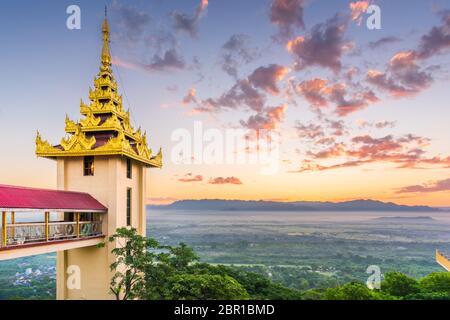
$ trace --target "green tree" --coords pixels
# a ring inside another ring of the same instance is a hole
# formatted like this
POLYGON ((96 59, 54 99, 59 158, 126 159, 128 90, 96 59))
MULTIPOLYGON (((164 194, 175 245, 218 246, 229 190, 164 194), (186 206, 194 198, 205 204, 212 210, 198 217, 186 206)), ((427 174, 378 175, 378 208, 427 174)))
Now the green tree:
POLYGON ((325 299, 325 293, 323 289, 310 289, 308 290, 307 290, 303 293, 302 298, 305 300, 321 300, 325 299))
POLYGON ((249 272, 241 268, 224 266, 223 265, 215 266, 204 263, 201 263, 191 266, 196 269, 195 273, 217 274, 215 275, 229 276, 235 279, 243 286, 250 296, 250 299, 269 300, 298 300, 302 299, 302 292, 296 289, 284 287, 282 284, 275 283, 263 275, 252 272, 249 272))
POLYGON ((198 257, 191 248, 182 243, 176 247, 164 247, 167 251, 156 256, 156 262, 146 266, 146 280, 147 284, 146 299, 176 299, 180 300, 203 299, 217 300, 218 299, 248 299, 249 295, 245 289, 237 280, 225 273, 218 270, 218 268, 205 263, 198 263, 198 257))
POLYGON ((182 243, 178 246, 163 246, 153 239, 148 239, 139 235, 135 229, 120 228, 107 241, 112 242, 117 242, 117 246, 111 251, 116 257, 116 261, 110 265, 111 270, 115 272, 111 280, 110 291, 119 299, 214 299, 248 299, 249 295, 245 289, 237 280, 226 274, 221 275, 209 272, 215 267, 202 268, 198 262, 198 258, 193 249, 182 243))
POLYGON ((419 282, 419 284, 423 292, 430 293, 437 293, 446 295, 450 296, 450 272, 434 272, 421 279, 419 282))
POLYGON ((182 300, 195 300, 199 299, 216 300, 224 300, 249 299, 249 295, 245 289, 241 284, 231 277, 226 275, 225 276, 206 274, 179 274, 169 278, 172 288, 172 292, 171 299, 182 300))
MULTIPOLYGON (((117 300, 126 300, 140 298, 144 293, 146 289, 146 285, 144 273, 146 266, 154 260, 155 254, 148 251, 151 248, 159 248, 159 244, 155 240, 146 238, 139 235, 135 229, 119 228, 114 235, 108 238, 109 243, 116 242, 117 244, 111 252, 116 256, 115 260, 110 266, 110 270, 114 272, 110 282, 110 290, 117 300)), ((106 246, 105 242, 99 246, 106 246)))
POLYGON ((385 274, 385 278, 381 285, 381 290, 383 292, 396 297, 407 297, 405 296, 416 294, 420 292, 419 284, 416 280, 403 274, 399 272, 389 272, 385 274))
POLYGON ((327 289, 323 297, 327 300, 374 300, 378 298, 371 290, 367 288, 367 286, 361 283, 355 282, 351 282, 341 286, 334 288, 327 289))

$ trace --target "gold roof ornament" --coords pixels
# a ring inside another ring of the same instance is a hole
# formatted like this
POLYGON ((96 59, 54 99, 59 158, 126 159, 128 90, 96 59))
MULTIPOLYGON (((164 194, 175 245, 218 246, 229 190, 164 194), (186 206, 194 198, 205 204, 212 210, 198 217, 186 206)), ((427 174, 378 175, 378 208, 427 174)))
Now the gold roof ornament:
POLYGON ((110 43, 109 38, 109 31, 110 33, 109 24, 106 15, 106 8, 105 11, 105 18, 102 25, 103 43, 102 51, 101 56, 102 66, 111 66, 111 58, 109 44, 110 43))
POLYGON ((131 158, 150 167, 162 168, 162 150, 154 156, 147 144, 146 133, 142 134, 140 126, 136 131, 131 124, 129 111, 124 111, 122 103, 122 96, 118 94, 118 86, 112 71, 112 62, 110 50, 110 30, 105 10, 105 18, 102 25, 102 33, 103 43, 101 53, 101 63, 99 72, 94 79, 94 87, 89 89, 89 105, 80 100, 80 114, 85 117, 78 122, 73 121, 66 114, 65 125, 65 132, 70 136, 62 139, 59 145, 53 146, 47 141, 43 139, 38 131, 36 138, 36 156, 55 159, 61 157, 119 155, 131 158))

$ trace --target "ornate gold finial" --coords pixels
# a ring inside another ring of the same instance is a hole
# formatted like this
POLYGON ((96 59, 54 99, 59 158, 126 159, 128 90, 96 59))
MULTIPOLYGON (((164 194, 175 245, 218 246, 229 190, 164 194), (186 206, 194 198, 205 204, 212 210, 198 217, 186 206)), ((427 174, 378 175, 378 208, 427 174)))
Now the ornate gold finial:
POLYGON ((109 37, 110 30, 109 28, 109 24, 107 18, 107 9, 105 5, 105 18, 102 25, 103 43, 102 51, 101 56, 101 61, 103 66, 110 66, 111 64, 111 59, 109 43, 110 42, 109 37))
POLYGON ((60 141, 59 145, 54 146, 42 138, 40 133, 36 132, 36 154, 40 157, 44 157, 53 159, 61 157, 102 156, 109 156, 120 155, 134 159, 149 167, 162 167, 162 151, 153 156, 152 151, 148 146, 146 132, 142 133, 141 128, 134 130, 130 120, 130 110, 124 110, 122 103, 122 96, 118 94, 118 87, 112 72, 112 62, 110 48, 110 30, 107 15, 107 10, 105 6, 105 16, 101 27, 102 31, 103 45, 101 53, 101 60, 100 71, 94 79, 94 87, 89 90, 90 103, 86 104, 80 98, 80 113, 85 117, 78 122, 72 121, 66 113, 66 126, 65 130, 68 135, 60 141), (108 141, 104 136, 109 137, 108 141))

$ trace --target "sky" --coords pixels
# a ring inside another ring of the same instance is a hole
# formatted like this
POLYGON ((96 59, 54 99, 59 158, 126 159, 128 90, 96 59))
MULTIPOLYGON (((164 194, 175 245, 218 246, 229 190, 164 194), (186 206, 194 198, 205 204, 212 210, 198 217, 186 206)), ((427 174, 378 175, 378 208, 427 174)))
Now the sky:
POLYGON ((182 199, 227 199, 293 201, 344 201, 356 199, 373 199, 411 205, 450 206, 449 83, 450 59, 450 3, 445 0, 374 0, 370 1, 324 0, 210 0, 84 1, 2 1, 0 13, 0 94, 0 184, 56 188, 56 165, 54 161, 37 158, 34 152, 36 130, 55 145, 64 135, 65 115, 79 120, 79 100, 87 101, 88 91, 98 70, 102 43, 100 30, 106 4, 111 30, 111 49, 116 79, 135 126, 147 131, 150 147, 156 152, 161 146, 164 154, 164 168, 148 170, 147 198, 149 203, 167 203, 182 199), (77 5, 80 9, 80 29, 69 29, 67 7, 77 5), (244 132, 246 145, 230 149, 225 141, 229 133, 244 132), (243 162, 232 161, 235 154, 246 156, 243 162))

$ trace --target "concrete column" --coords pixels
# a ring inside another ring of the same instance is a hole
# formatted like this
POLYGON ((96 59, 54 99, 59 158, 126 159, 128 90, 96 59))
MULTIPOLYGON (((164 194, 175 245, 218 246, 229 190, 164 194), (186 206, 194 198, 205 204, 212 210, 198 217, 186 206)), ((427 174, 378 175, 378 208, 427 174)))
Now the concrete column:
POLYGON ((146 167, 142 166, 140 166, 139 173, 139 204, 140 202, 139 209, 139 226, 138 231, 142 236, 146 236, 146 167))
POLYGON ((57 296, 57 300, 63 300, 67 299, 66 275, 67 265, 67 254, 66 256, 67 251, 61 251, 57 252, 57 261, 56 265, 57 277, 57 284, 56 290, 57 296))

